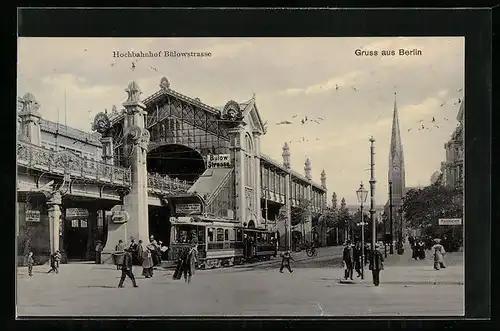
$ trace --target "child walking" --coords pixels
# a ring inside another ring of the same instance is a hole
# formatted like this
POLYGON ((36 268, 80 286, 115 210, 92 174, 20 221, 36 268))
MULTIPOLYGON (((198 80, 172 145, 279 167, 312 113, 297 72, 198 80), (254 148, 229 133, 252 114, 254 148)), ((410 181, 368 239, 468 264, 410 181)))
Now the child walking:
POLYGON ((288 250, 281 254, 282 260, 281 267, 279 271, 281 273, 283 273, 283 269, 286 267, 289 271, 291 274, 293 271, 290 265, 290 260, 294 260, 295 261, 291 254, 289 250, 288 250))
POLYGON ((27 262, 28 270, 28 274, 31 278, 32 277, 33 265, 34 265, 33 252, 30 251, 28 255, 27 262))

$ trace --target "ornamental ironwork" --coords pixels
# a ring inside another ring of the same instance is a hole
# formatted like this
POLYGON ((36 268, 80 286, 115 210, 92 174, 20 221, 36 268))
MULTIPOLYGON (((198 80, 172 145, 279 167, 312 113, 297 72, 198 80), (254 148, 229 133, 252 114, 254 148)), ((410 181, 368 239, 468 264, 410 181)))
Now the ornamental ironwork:
POLYGON ((127 187, 131 185, 131 169, 110 165, 90 159, 80 157, 70 152, 57 152, 25 142, 19 141, 17 144, 17 161, 18 165, 37 170, 62 175, 69 175, 73 178, 79 178, 99 182, 111 183, 117 186, 125 186, 127 187))
POLYGON ((167 175, 163 176, 159 174, 148 174, 148 189, 153 192, 166 195, 178 195, 187 194, 188 191, 192 184, 185 181, 181 181, 177 178, 172 178, 167 175))
POLYGON ((239 104, 232 100, 228 102, 227 102, 223 109, 222 118, 229 123, 227 124, 229 125, 236 125, 243 120, 243 114, 239 104))
POLYGON ((92 128, 93 131, 97 131, 98 133, 103 134, 110 129, 111 125, 110 120, 108 116, 105 112, 100 112, 95 116, 94 121, 92 128))

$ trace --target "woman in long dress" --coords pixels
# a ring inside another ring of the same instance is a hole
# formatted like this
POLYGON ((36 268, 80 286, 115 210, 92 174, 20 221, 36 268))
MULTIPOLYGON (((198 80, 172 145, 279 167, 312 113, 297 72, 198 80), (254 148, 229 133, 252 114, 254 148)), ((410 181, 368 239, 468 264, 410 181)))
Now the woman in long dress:
POLYGON ((433 240, 435 244, 434 244, 431 249, 433 253, 434 257, 434 269, 436 270, 440 270, 440 268, 446 268, 446 266, 444 262, 444 256, 446 252, 444 248, 440 243, 441 241, 442 240, 437 238, 433 240))
POLYGON ((153 275, 153 267, 152 252, 155 248, 151 245, 143 245, 143 253, 142 257, 143 259, 142 264, 143 270, 142 275, 146 278, 151 278, 153 275))

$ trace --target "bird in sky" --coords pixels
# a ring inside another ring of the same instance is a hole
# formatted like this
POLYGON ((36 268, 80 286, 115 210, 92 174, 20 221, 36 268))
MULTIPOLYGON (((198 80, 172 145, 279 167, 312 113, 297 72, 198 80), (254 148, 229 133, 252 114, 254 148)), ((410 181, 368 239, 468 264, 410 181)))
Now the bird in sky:
POLYGON ((303 118, 301 121, 302 126, 303 125, 305 124, 305 120, 303 118))
POLYGON ((131 70, 135 70, 136 67, 134 62, 132 62, 131 70))
POLYGON ((406 131, 410 132, 412 129, 411 128, 406 131))
POLYGON ((278 125, 284 125, 293 124, 292 122, 288 121, 282 121, 275 124, 278 125))
POLYGON ((459 104, 463 101, 459 98, 458 101, 459 104))
POLYGON ((318 117, 318 120, 322 120, 321 121, 325 119, 321 117, 318 117))
POLYGON ((114 62, 110 64, 112 67, 116 65, 116 63, 114 62))
POLYGON ((444 120, 447 121, 448 121, 448 118, 445 117, 444 120))
POLYGON ((337 92, 339 89, 339 87, 336 83, 336 88, 335 88, 337 92))
POLYGON ((446 104, 444 103, 443 103, 439 106, 442 107, 446 104))
POLYGON ((151 66, 150 65, 151 69, 152 69, 157 72, 157 69, 155 67, 151 66))
POLYGON ((358 91, 356 87, 352 87, 354 91, 358 91))
POLYGON ((461 92, 463 89, 463 87, 459 89, 458 92, 461 92))
POLYGON ((86 52, 87 50, 85 47, 84 51, 86 52))
POLYGON ((294 118, 298 117, 298 114, 295 114, 295 115, 291 117, 294 118))
POLYGON ((432 120, 433 124, 435 121, 435 117, 433 115, 432 120))

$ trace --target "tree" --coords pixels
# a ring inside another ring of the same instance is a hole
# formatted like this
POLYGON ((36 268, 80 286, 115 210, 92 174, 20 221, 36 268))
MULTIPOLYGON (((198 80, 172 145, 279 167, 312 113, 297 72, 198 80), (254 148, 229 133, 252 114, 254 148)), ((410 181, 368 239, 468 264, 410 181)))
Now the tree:
POLYGON ((292 227, 294 227, 298 225, 302 225, 302 230, 303 240, 305 240, 305 224, 309 222, 309 216, 310 212, 309 208, 310 202, 306 199, 300 199, 297 208, 293 208, 291 212, 291 223, 292 227))
POLYGON ((345 230, 349 230, 351 224, 352 218, 347 207, 346 206, 345 198, 341 198, 341 204, 338 213, 338 227, 345 230))
POLYGON ((458 249, 463 241, 463 226, 439 226, 438 222, 439 218, 463 218, 463 188, 459 187, 453 188, 442 185, 440 180, 431 185, 421 189, 414 189, 407 192, 403 201, 403 213, 408 227, 421 230, 427 236, 444 238, 448 241, 442 244, 451 251, 458 249))

